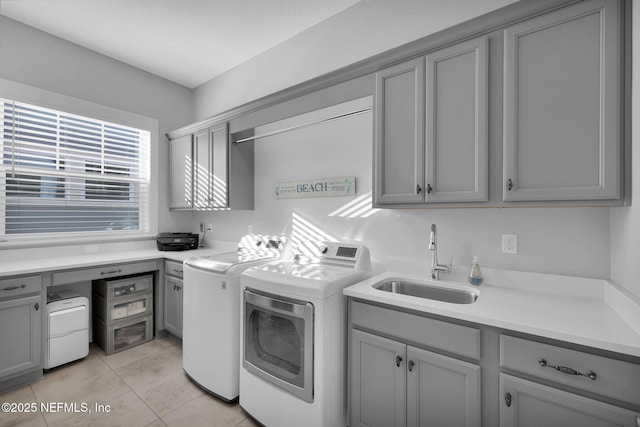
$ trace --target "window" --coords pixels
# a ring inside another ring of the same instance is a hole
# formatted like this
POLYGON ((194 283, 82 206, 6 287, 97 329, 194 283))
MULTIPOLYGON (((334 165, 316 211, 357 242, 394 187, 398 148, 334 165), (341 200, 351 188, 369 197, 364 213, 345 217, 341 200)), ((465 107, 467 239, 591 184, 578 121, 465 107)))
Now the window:
POLYGON ((89 234, 150 232, 150 131, 144 130, 10 100, 0 98, 0 152, 2 159, 0 166, 0 237, 34 236, 55 233, 89 234))

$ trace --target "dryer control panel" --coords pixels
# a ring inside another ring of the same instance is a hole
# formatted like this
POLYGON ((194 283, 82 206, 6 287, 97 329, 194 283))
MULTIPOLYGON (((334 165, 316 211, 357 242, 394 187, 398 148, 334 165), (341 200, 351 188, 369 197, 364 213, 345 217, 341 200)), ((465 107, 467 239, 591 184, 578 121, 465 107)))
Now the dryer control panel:
POLYGON ((341 242, 319 241, 304 241, 296 244, 294 259, 300 263, 309 262, 319 262, 338 263, 344 267, 350 267, 357 270, 370 271, 371 267, 370 255, 367 247, 358 242, 341 242))

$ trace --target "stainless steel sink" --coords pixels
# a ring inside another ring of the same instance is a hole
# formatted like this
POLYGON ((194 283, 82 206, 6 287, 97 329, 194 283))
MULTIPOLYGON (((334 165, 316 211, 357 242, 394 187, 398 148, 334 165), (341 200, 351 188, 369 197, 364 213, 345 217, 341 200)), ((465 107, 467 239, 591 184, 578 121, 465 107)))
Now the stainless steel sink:
POLYGON ((458 304, 470 304, 475 302, 478 297, 478 293, 469 291, 425 284, 415 283, 399 280, 389 280, 372 285, 374 288, 382 291, 412 296, 427 299, 458 304))

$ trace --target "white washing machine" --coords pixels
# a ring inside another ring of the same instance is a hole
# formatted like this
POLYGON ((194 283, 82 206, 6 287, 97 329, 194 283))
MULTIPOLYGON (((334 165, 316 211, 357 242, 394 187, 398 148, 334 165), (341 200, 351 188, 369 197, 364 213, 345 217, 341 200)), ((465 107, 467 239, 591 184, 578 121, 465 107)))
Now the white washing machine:
POLYGON ((87 357, 89 350, 89 299, 69 291, 59 291, 48 294, 47 299, 47 334, 45 344, 45 370, 73 361, 87 357))
POLYGON ((183 335, 182 339, 183 359, 183 369, 190 378, 202 388, 224 400, 231 401, 237 399, 239 387, 239 366, 240 304, 241 298, 240 275, 246 268, 274 260, 282 255, 287 246, 285 238, 255 235, 246 235, 240 240, 235 251, 204 257, 192 257, 184 260, 183 277, 183 335))
POLYGON ((368 278, 371 274, 370 252, 364 245, 355 243, 319 242, 305 242, 295 246, 293 259, 278 261, 246 270, 241 277, 243 292, 242 318, 243 324, 241 345, 242 365, 240 369, 240 405, 248 414, 267 427, 321 427, 346 426, 346 299, 341 292, 344 288, 368 278))

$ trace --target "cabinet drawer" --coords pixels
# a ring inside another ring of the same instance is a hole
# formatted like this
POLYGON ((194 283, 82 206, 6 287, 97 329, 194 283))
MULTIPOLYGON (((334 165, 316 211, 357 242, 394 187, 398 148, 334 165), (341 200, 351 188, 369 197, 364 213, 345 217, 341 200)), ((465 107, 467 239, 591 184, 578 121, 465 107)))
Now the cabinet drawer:
POLYGON ((510 369, 533 375, 597 394, 636 404, 640 401, 640 365, 630 363, 591 354, 505 335, 500 336, 500 363, 501 367, 510 369))
POLYGON ((480 359, 480 331, 476 329, 394 310, 353 301, 351 305, 351 319, 354 326, 377 332, 404 340, 473 359, 480 359))
POLYGON ((98 318, 94 318, 94 337, 98 345, 104 350, 107 355, 133 347, 153 339, 153 317, 149 316, 141 319, 119 321, 109 326, 98 318))
POLYGON ((41 292, 41 276, 37 275, 35 276, 28 276, 4 279, 0 280, 0 300, 3 299, 17 297, 23 295, 33 294, 41 292))
POLYGON ((143 314, 148 315, 153 313, 152 294, 148 293, 141 295, 135 295, 117 299, 107 303, 103 296, 94 293, 94 314, 109 324, 114 321, 143 314))
POLYGON ((176 277, 183 278, 183 263, 182 263, 175 261, 165 260, 165 274, 170 275, 176 277))
POLYGON ((111 280, 100 280, 94 283, 94 292, 110 301, 124 297, 138 294, 151 293, 153 288, 153 275, 148 275, 131 277, 123 279, 111 280))
POLYGON ((109 278, 156 271, 158 267, 156 260, 129 264, 107 265, 99 267, 59 272, 53 273, 53 281, 52 285, 68 284, 109 278))

